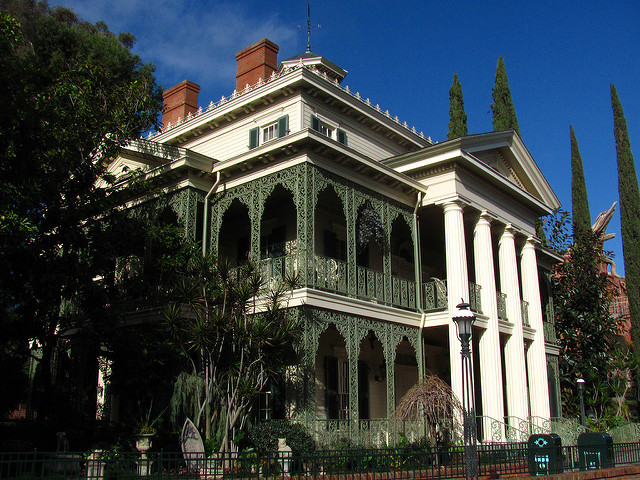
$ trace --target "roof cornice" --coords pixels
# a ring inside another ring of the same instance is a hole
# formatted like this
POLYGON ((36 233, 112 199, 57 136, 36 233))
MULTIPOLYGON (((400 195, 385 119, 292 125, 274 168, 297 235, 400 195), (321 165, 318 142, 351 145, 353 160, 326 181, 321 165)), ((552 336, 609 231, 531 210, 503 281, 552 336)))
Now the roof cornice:
POLYGON ((419 150, 383 160, 382 163, 406 174, 413 171, 428 168, 433 168, 447 162, 458 160, 465 160, 462 164, 471 168, 494 182, 526 199, 530 203, 548 213, 561 205, 559 201, 522 141, 514 130, 484 133, 451 139, 419 150), (518 161, 524 172, 532 182, 542 198, 542 200, 518 186, 474 156, 475 152, 501 148, 508 148, 518 161))

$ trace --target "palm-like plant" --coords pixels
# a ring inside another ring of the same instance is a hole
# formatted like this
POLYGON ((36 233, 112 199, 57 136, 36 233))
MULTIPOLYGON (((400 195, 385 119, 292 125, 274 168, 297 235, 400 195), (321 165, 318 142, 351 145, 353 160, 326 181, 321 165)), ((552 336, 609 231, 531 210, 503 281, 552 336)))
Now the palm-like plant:
POLYGON ((293 314, 286 309, 287 290, 290 286, 283 283, 274 289, 265 287, 265 281, 257 265, 251 262, 237 268, 208 256, 194 260, 175 288, 176 299, 165 311, 166 326, 190 361, 191 371, 182 373, 176 383, 172 400, 172 416, 175 420, 182 414, 194 417, 194 425, 205 430, 205 438, 210 439, 217 425, 221 438, 221 452, 229 451, 234 441, 234 432, 240 432, 246 425, 247 419, 257 394, 264 388, 271 377, 283 373, 286 367, 295 363, 296 357, 295 350, 297 322, 293 314))

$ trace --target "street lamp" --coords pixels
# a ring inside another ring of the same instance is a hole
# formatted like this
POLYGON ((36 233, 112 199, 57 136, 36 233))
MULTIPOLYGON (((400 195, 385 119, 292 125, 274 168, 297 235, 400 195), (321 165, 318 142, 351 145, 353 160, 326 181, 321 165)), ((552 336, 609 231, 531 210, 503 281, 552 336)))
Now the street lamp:
POLYGON ((458 337, 461 343, 462 370, 463 390, 463 417, 464 437, 465 479, 478 479, 478 465, 476 435, 476 424, 475 411, 474 388, 470 343, 472 335, 472 326, 476 316, 469 309, 470 305, 463 301, 456 306, 457 310, 456 314, 452 319, 455 323, 457 327, 458 337))
POLYGON ((576 381, 580 399, 581 422, 582 427, 586 427, 586 422, 585 407, 584 400, 585 380, 582 378, 578 378, 576 381))

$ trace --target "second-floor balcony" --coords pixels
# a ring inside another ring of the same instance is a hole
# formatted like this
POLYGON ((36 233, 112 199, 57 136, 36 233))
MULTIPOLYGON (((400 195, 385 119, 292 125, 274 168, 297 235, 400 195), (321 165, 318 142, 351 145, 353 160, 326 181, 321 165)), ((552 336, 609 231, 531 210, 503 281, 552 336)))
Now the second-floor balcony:
MULTIPOLYGON (((281 256, 262 259, 260 263, 262 274, 271 281, 283 280, 287 276, 292 277, 297 276, 299 285, 340 294, 381 304, 414 311, 418 311, 417 295, 421 295, 421 306, 423 311, 428 312, 442 311, 448 309, 447 294, 447 280, 433 279, 422 284, 418 293, 416 289, 416 283, 411 280, 358 265, 351 267, 345 262, 337 259, 316 254, 311 260, 310 270, 312 273, 306 276, 306 280, 300 275, 302 258, 295 254, 281 256)), ((481 314, 481 285, 469 282, 471 310, 481 314)))

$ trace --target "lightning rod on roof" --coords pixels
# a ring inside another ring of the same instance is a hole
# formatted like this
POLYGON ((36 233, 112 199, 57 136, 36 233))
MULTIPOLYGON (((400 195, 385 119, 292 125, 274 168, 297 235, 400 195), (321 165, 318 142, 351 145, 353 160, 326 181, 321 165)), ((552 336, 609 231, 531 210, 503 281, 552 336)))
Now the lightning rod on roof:
MULTIPOLYGON (((310 3, 308 0, 308 5, 307 26, 307 48, 306 52, 311 52, 310 45, 311 28, 312 28, 310 17, 310 3)), ((321 24, 317 24, 312 26, 316 28, 321 28, 321 24)), ((298 25, 298 28, 303 28, 302 25, 298 25)))

